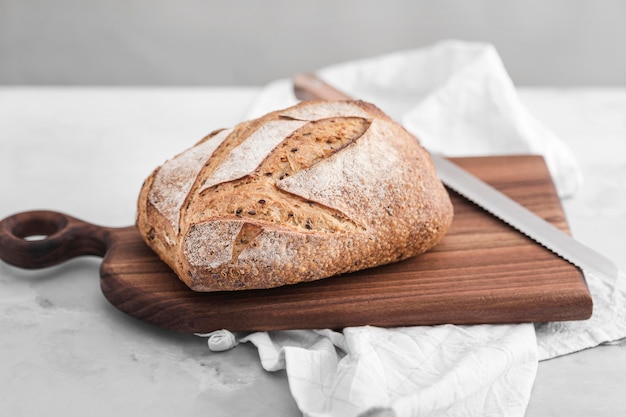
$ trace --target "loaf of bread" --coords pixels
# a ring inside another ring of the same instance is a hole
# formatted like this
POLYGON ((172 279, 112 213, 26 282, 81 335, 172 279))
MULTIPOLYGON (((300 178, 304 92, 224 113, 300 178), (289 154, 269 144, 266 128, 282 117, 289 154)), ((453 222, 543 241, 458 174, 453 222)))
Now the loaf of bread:
POLYGON ((215 131, 190 148, 157 168, 144 182, 138 201, 137 227, 145 241, 172 269, 194 291, 223 291, 268 288, 310 281, 402 260, 423 253, 441 240, 452 221, 453 209, 446 190, 437 176, 429 155, 417 140, 373 105, 360 101, 308 101, 223 130, 215 131))

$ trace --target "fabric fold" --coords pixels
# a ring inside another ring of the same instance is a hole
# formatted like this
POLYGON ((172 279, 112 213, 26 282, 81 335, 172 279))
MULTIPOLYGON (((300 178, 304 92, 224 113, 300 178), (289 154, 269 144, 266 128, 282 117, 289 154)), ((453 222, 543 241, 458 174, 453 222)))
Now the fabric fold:
POLYGON ((357 416, 368 410, 391 410, 398 416, 444 415, 452 416, 483 415, 484 410, 494 415, 523 415, 536 373, 537 359, 533 326, 528 325, 427 326, 387 329, 365 326, 344 329, 343 333, 328 331, 308 331, 258 332, 246 336, 240 341, 253 343, 258 349, 263 367, 269 371, 286 369, 290 387, 296 403, 306 416, 357 416))

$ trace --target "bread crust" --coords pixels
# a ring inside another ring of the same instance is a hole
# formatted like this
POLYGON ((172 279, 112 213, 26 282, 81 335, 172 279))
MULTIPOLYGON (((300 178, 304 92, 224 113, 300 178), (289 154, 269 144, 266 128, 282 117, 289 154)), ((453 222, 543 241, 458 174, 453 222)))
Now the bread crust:
POLYGON ((213 132, 192 147, 156 168, 143 184, 138 200, 137 225, 144 240, 174 271, 185 284, 195 291, 224 291, 269 288, 315 280, 402 260, 425 252, 441 240, 452 222, 453 208, 446 190, 437 176, 430 156, 415 138, 376 107, 362 101, 308 101, 238 125, 231 129, 213 132))

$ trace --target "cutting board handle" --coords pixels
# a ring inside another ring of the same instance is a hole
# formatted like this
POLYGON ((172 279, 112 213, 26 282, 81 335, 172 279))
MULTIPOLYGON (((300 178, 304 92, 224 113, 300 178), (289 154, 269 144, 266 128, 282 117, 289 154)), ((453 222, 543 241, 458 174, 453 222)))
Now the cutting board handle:
POLYGON ((37 269, 52 266, 78 256, 89 255, 104 257, 112 241, 111 229, 91 224, 61 213, 52 211, 30 211, 16 214, 3 219, 0 223, 0 259, 14 266, 29 269, 37 269))

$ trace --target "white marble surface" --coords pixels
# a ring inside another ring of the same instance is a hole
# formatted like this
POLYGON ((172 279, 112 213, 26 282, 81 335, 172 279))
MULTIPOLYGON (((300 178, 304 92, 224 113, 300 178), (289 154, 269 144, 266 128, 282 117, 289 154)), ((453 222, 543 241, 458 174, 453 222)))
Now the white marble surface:
MULTIPOLYGON (((99 258, 85 257, 41 271, 24 271, 0 262, 0 416, 64 415, 241 416, 296 416, 301 415, 291 398, 284 373, 268 373, 261 369, 255 348, 245 344, 225 353, 210 353, 203 339, 162 330, 125 316, 107 303, 99 290, 99 258)), ((110 226, 127 226, 134 221, 136 195, 143 180, 154 167, 217 128, 230 126, 240 120, 257 89, 251 88, 135 88, 4 88, 0 88, 0 218, 22 211, 41 208, 62 211, 93 223, 110 226)), ((576 237, 609 255, 625 269, 626 220, 626 89, 526 89, 521 89, 521 96, 533 114, 568 142, 580 160, 586 182, 575 198, 563 202, 572 229, 576 237)), ((553 416, 624 415, 626 408, 620 396, 626 389, 626 345, 618 344, 591 349, 541 363, 526 416, 553 416)))

